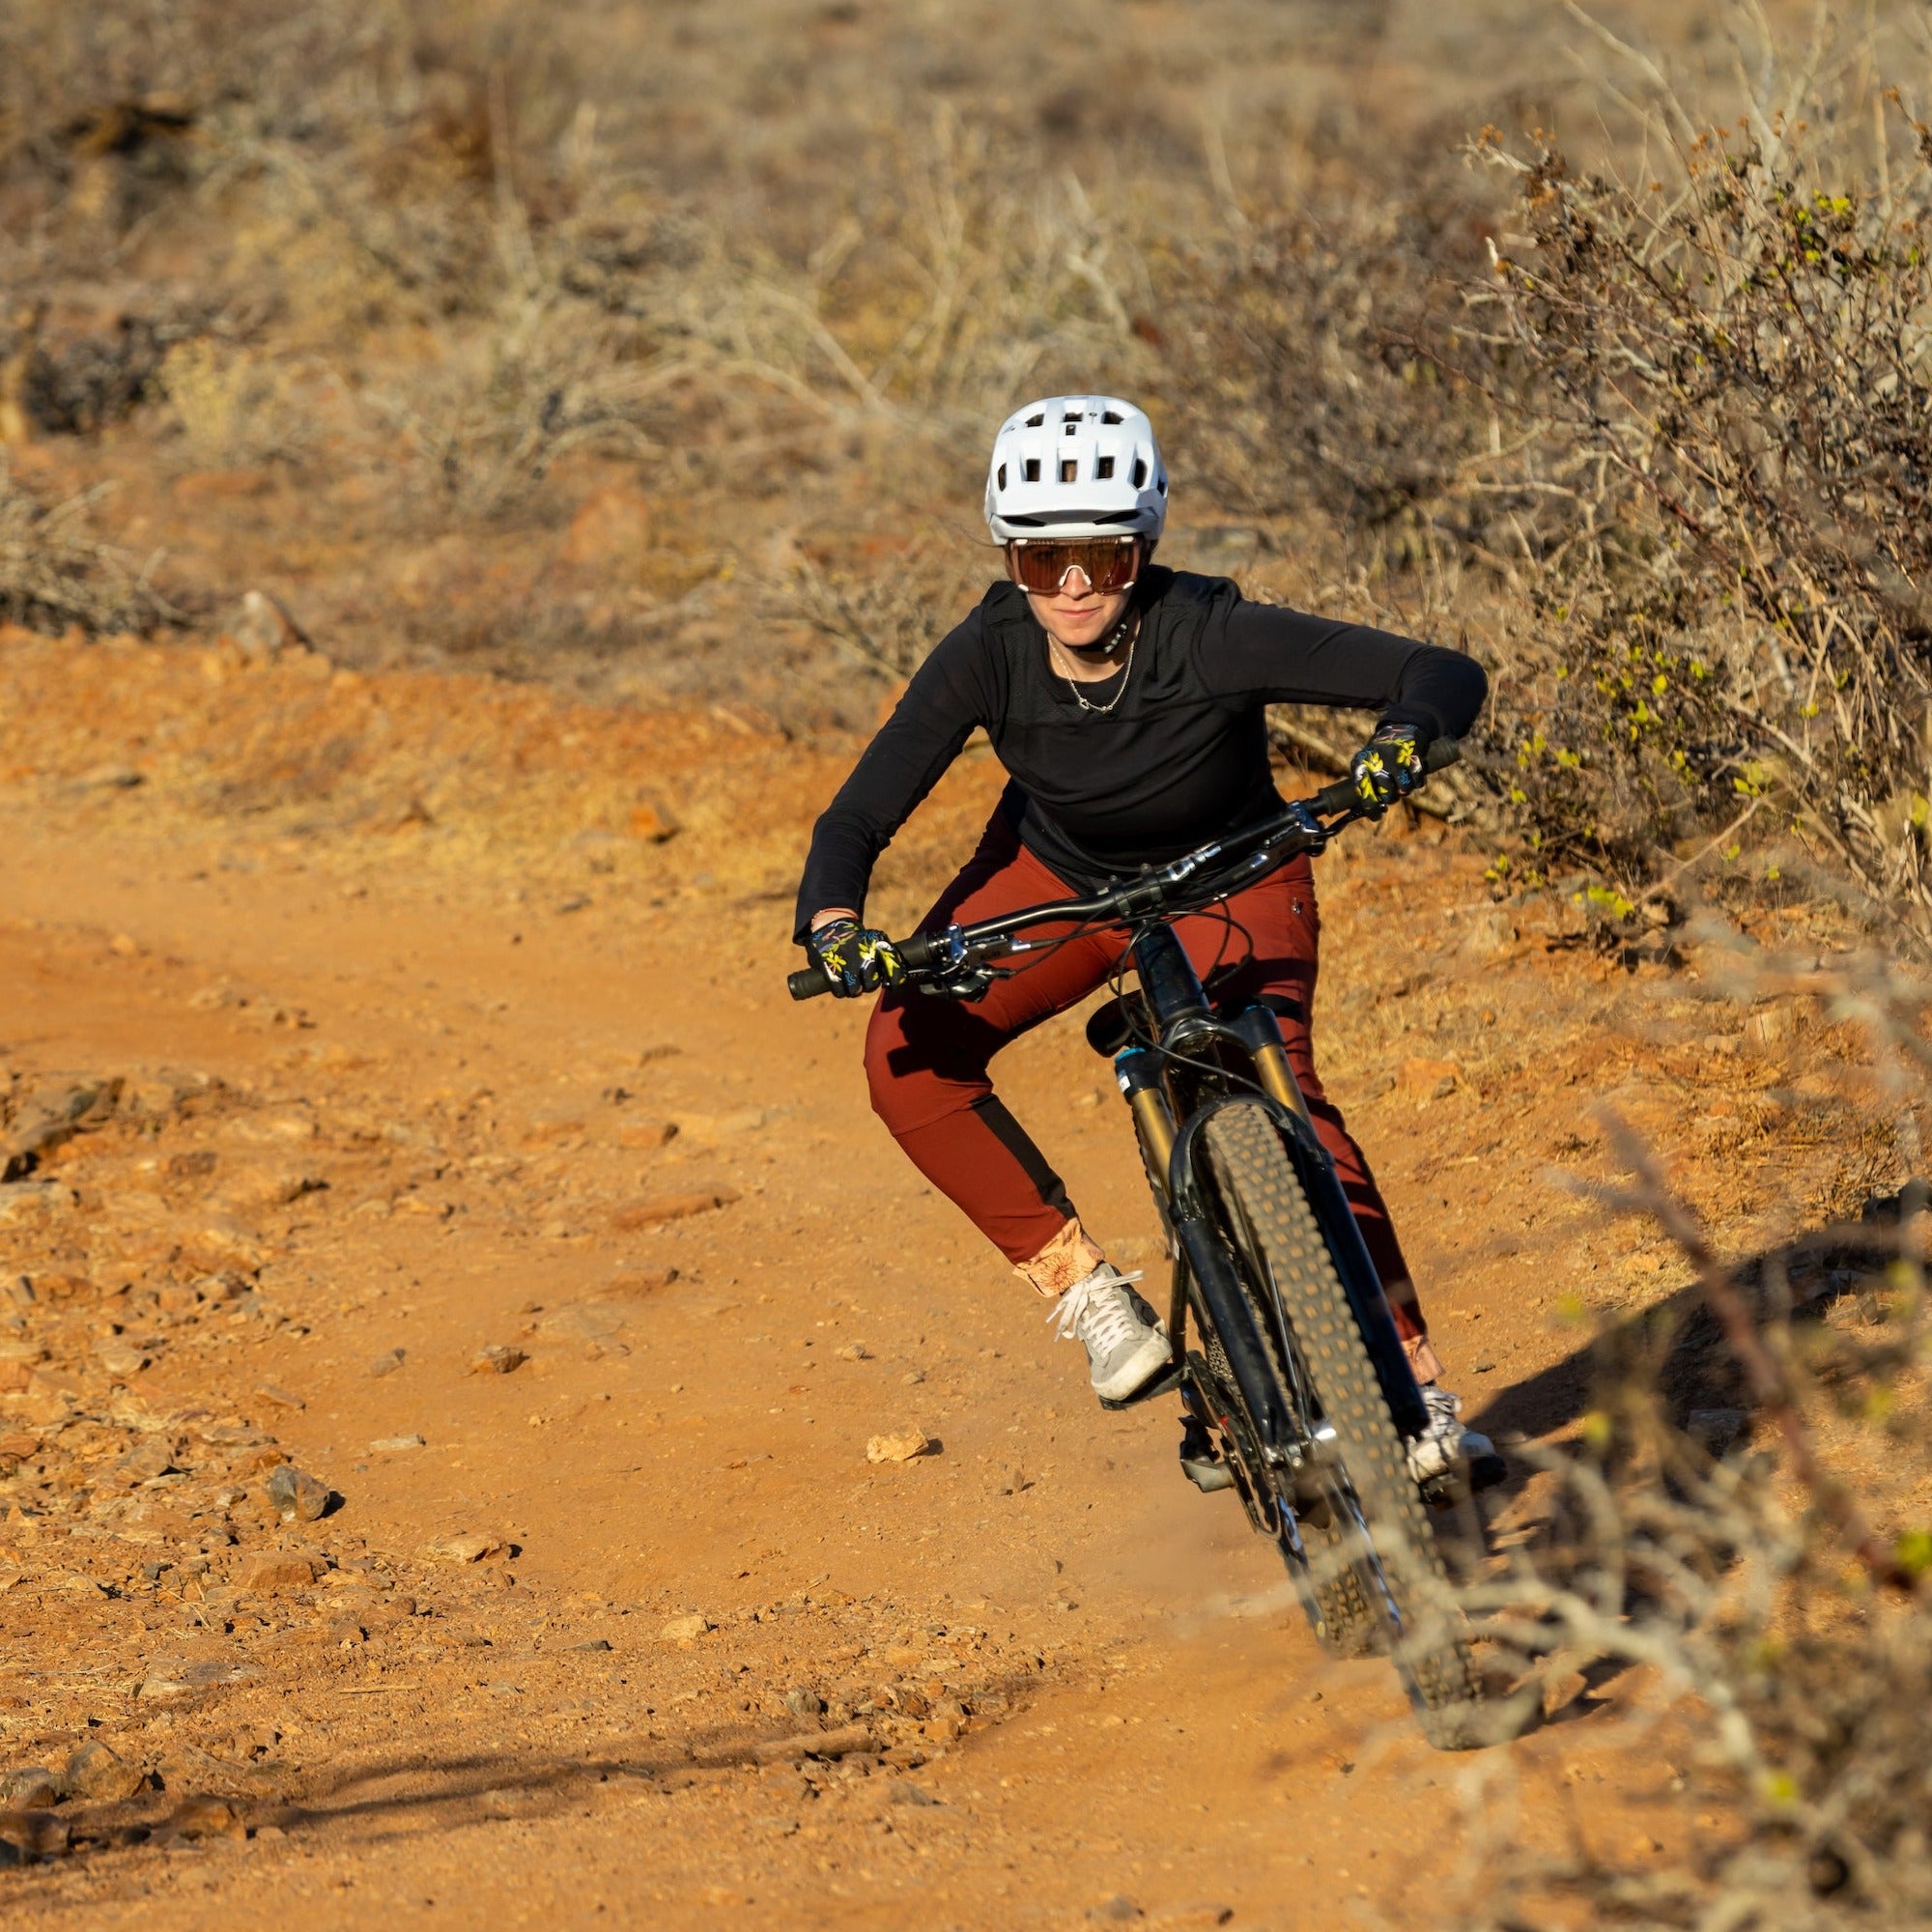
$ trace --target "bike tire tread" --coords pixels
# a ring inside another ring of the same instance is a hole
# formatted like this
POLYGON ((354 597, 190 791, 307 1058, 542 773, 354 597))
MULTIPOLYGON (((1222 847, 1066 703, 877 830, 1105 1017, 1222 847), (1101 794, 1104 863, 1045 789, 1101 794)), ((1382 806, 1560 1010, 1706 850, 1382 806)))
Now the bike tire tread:
POLYGON ((1393 1419, 1327 1247, 1271 1118, 1259 1103, 1221 1109, 1203 1128, 1210 1151, 1236 1186, 1270 1263, 1291 1326, 1299 1342, 1324 1410, 1343 1440, 1350 1478, 1375 1538, 1376 1550, 1408 1621, 1420 1617, 1425 1632, 1399 1636, 1391 1651, 1432 1744, 1452 1748, 1485 1741, 1480 1688, 1466 1637, 1428 1634, 1428 1625, 1459 1622, 1450 1601, 1450 1585, 1393 1419))

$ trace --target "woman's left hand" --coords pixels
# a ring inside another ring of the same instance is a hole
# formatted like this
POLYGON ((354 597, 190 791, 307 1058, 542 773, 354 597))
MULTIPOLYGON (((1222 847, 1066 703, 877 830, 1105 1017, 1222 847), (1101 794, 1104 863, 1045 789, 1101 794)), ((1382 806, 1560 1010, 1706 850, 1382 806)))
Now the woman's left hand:
POLYGON ((1391 724, 1379 728, 1370 742, 1354 753, 1350 761, 1350 779, 1361 804, 1370 814, 1377 817, 1418 786, 1425 777, 1421 744, 1414 728, 1391 724))

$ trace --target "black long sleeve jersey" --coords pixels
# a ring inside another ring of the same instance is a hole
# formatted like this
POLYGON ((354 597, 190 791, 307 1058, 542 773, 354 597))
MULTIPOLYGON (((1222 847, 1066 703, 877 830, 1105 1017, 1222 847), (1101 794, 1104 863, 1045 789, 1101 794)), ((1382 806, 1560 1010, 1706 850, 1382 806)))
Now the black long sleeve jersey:
POLYGON ((1011 781, 1001 804, 1024 844, 1071 887, 1086 893, 1270 814, 1281 805, 1269 769, 1264 706, 1276 701, 1378 708, 1383 722, 1412 725, 1423 739, 1464 733, 1487 695, 1486 673, 1467 656, 1364 626, 1245 601, 1232 581, 1154 568, 1142 573, 1141 628, 1129 667, 1112 679, 1080 687, 1090 711, 1051 666, 1043 633, 1018 587, 1002 581, 932 652, 815 827, 798 897, 799 939, 826 907, 863 907, 875 860, 960 752, 974 727, 982 725, 1011 781))

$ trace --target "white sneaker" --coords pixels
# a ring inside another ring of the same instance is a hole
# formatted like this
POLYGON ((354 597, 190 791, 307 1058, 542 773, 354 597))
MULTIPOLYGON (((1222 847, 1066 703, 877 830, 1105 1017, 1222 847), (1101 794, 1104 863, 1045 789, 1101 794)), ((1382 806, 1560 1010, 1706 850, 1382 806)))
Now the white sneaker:
POLYGON ((1439 1479, 1467 1475, 1472 1488, 1485 1488, 1501 1478, 1505 1470, 1490 1437, 1460 1424, 1461 1398, 1432 1381, 1420 1385, 1429 1422, 1423 1434, 1406 1444, 1410 1475, 1421 1487, 1436 1483, 1439 1479))
POLYGON ((1128 1284, 1140 1276, 1124 1277, 1109 1263, 1103 1262, 1082 1280, 1065 1292, 1047 1317, 1062 1339, 1079 1341, 1089 1351, 1092 1387, 1103 1401, 1122 1401, 1141 1387, 1172 1360, 1171 1349, 1151 1308, 1128 1284))

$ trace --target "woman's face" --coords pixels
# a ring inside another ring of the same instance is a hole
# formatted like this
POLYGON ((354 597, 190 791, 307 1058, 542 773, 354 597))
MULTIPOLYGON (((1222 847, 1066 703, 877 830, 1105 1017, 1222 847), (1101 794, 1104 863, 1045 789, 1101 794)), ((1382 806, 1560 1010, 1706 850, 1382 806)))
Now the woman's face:
POLYGON ((1132 586, 1103 595, 1095 591, 1084 572, 1076 568, 1069 570, 1057 590, 1050 592, 1025 592, 1034 614, 1052 639, 1072 650, 1090 647, 1106 639, 1123 619, 1133 594, 1132 586))

